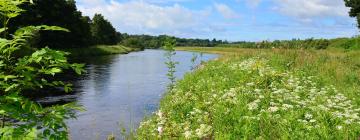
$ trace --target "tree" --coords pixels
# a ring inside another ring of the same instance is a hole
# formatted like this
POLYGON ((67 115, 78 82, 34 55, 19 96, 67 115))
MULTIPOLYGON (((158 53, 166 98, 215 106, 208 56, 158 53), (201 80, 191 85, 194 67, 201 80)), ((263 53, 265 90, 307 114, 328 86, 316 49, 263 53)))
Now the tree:
POLYGON ((127 47, 138 48, 142 50, 146 49, 144 48, 146 47, 142 44, 142 40, 139 38, 134 37, 130 37, 128 38, 124 40, 123 40, 122 44, 127 47))
POLYGON ((95 44, 113 45, 119 42, 116 30, 109 21, 104 18, 101 14, 95 14, 92 21, 91 28, 91 32, 95 42, 95 44))
POLYGON ((86 17, 83 17, 81 12, 77 10, 76 5, 74 0, 33 0, 35 4, 24 4, 19 6, 27 12, 21 15, 14 19, 11 23, 11 30, 14 31, 20 27, 23 27, 31 25, 47 25, 58 26, 66 28, 72 32, 46 31, 47 32, 41 31, 41 37, 39 41, 39 46, 49 46, 58 48, 81 47, 91 45, 90 18, 86 17))
POLYGON ((360 28, 360 1, 358 0, 345 0, 345 5, 348 7, 350 7, 350 10, 349 15, 352 17, 356 17, 358 22, 358 28, 360 28))

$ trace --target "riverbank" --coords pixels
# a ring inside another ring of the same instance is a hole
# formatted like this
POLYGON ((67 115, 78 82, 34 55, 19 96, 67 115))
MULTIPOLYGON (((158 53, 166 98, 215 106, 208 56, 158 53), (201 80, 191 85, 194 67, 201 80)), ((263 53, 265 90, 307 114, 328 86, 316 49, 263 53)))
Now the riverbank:
POLYGON ((184 79, 177 82, 175 89, 167 93, 160 103, 159 111, 153 116, 142 123, 137 131, 138 139, 164 138, 237 139, 290 139, 294 138, 303 139, 357 139, 360 133, 360 101, 358 97, 360 88, 360 51, 330 50, 258 49, 220 48, 177 48, 177 50, 194 51, 222 54, 220 59, 206 63, 203 68, 185 75, 184 79))
POLYGON ((84 57, 95 56, 109 55, 116 54, 127 54, 131 52, 137 51, 141 51, 139 49, 131 48, 120 45, 97 45, 99 46, 95 46, 84 48, 74 48, 66 49, 62 50, 71 53, 70 56, 72 58, 84 57))

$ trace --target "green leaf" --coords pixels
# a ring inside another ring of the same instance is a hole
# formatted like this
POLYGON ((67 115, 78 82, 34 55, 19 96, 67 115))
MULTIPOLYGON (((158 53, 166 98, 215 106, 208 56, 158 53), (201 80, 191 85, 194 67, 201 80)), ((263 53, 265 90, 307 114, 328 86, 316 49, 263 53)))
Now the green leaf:
POLYGON ((12 84, 12 85, 6 88, 5 91, 6 92, 7 92, 19 86, 18 84, 12 84))
POLYGON ((4 32, 6 29, 7 28, 0 28, 0 33, 4 32))
POLYGON ((6 81, 9 79, 13 79, 18 77, 14 75, 6 75, 5 77, 4 75, 4 79, 3 77, 4 81, 6 81))
POLYGON ((50 74, 55 75, 56 73, 60 73, 62 70, 58 68, 53 68, 50 70, 50 74))

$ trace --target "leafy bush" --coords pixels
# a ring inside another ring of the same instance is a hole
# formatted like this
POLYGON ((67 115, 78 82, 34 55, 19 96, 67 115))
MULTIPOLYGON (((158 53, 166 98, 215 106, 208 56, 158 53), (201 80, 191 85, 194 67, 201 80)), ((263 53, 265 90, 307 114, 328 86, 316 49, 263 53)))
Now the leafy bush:
POLYGON ((8 28, 7 23, 13 18, 20 15, 23 10, 17 6, 29 3, 27 0, 2 0, 0 3, 0 10, 1 18, 5 21, 4 28, 0 28, 0 32, 3 36, 0 40, 0 110, 1 120, 0 139, 65 139, 68 137, 67 132, 67 127, 63 120, 75 117, 73 110, 81 108, 73 104, 61 105, 44 108, 35 102, 28 99, 21 94, 28 90, 49 87, 63 87, 67 93, 71 88, 71 84, 65 83, 61 81, 53 80, 49 80, 45 77, 50 77, 60 73, 67 69, 72 69, 79 74, 83 73, 82 64, 69 64, 66 57, 67 53, 46 48, 41 49, 34 52, 30 55, 20 56, 15 56, 16 52, 20 51, 25 47, 37 36, 39 31, 49 30, 68 31, 68 30, 60 27, 43 25, 41 26, 29 26, 18 29, 15 33, 10 36, 7 32, 8 28))

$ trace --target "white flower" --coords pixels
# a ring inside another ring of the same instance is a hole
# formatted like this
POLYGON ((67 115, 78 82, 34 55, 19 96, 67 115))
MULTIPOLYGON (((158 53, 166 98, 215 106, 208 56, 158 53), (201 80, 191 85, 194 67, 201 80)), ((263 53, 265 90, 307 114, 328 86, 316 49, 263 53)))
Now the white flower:
POLYGON ((157 128, 157 130, 161 136, 162 132, 163 134, 163 128, 164 127, 160 126, 157 128))
POLYGON ((187 139, 191 138, 192 132, 190 131, 185 131, 184 135, 186 139, 187 137, 187 139))
POLYGON ((249 110, 253 110, 258 109, 258 104, 255 102, 251 102, 253 103, 248 104, 248 108, 249 110))
POLYGON ((336 127, 339 131, 340 130, 344 127, 340 125, 336 127))
POLYGON ((252 82, 250 83, 245 84, 248 86, 254 86, 256 84, 252 82))
POLYGON ((273 107, 268 108, 269 111, 272 112, 276 112, 280 109, 279 108, 275 106, 273 107))
POLYGON ((310 114, 305 114, 305 118, 309 120, 310 119, 314 116, 310 114))
POLYGON ((286 109, 292 109, 293 107, 293 105, 285 104, 283 104, 282 107, 286 109))
POLYGON ((259 89, 255 89, 254 92, 258 94, 262 91, 259 89))
POLYGON ((161 110, 160 110, 156 113, 159 118, 162 118, 163 116, 163 114, 161 110))
POLYGON ((202 138, 208 135, 210 132, 212 128, 211 126, 205 124, 201 124, 200 127, 201 128, 196 129, 196 135, 200 138, 202 138))

